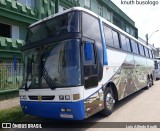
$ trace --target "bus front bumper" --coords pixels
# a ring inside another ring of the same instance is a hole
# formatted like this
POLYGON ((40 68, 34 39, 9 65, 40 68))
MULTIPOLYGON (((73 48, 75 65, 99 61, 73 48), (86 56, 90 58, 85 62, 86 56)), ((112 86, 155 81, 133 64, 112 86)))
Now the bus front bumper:
POLYGON ((21 106, 24 113, 28 114, 42 117, 46 118, 61 119, 78 120, 83 120, 85 118, 84 105, 84 101, 74 102, 46 102, 28 101, 20 101, 21 106))

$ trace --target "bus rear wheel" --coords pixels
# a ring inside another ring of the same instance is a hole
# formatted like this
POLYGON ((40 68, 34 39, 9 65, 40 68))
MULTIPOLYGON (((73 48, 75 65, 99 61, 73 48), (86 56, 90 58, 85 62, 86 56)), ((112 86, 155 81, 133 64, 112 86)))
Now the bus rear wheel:
POLYGON ((151 77, 148 76, 147 79, 147 84, 146 89, 148 89, 153 85, 153 81, 151 77))
POLYGON ((150 77, 150 82, 152 87, 154 85, 153 81, 153 77, 150 77))
POLYGON ((104 108, 101 112, 102 115, 107 116, 111 115, 115 104, 115 99, 113 91, 111 87, 107 87, 104 92, 104 108))

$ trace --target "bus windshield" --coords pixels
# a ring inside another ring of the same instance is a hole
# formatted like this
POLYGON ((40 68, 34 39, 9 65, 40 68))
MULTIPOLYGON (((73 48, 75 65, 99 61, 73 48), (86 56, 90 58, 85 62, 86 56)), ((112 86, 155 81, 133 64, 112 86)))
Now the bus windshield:
POLYGON ((72 39, 63 41, 60 42, 54 43, 29 50, 24 52, 25 60, 25 69, 24 84, 26 89, 41 88, 49 88, 54 89, 58 87, 68 87, 81 85, 81 77, 80 56, 80 49, 79 51, 80 41, 77 39, 72 39))
POLYGON ((62 15, 58 16, 55 17, 40 23, 28 29, 27 42, 26 44, 28 44, 45 39, 52 36, 52 37, 55 36, 61 35, 72 32, 80 32, 80 23, 79 21, 80 15, 79 11, 71 11, 73 12, 69 12, 62 15))

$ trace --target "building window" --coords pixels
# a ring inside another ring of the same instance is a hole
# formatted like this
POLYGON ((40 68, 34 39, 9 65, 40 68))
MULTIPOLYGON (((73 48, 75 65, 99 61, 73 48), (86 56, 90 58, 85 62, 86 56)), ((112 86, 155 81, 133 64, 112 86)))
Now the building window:
POLYGON ((88 0, 84 0, 84 6, 90 8, 91 7, 91 3, 90 2, 92 1, 88 0))
POLYGON ((0 36, 3 37, 11 38, 15 39, 19 39, 19 27, 18 26, 3 24, 4 23, 0 23, 0 36))
POLYGON ((35 0, 16 0, 23 5, 25 5, 31 8, 34 8, 35 6, 35 0))
POLYGON ((113 16, 113 23, 120 28, 123 29, 122 24, 122 20, 116 16, 113 16))
POLYGON ((17 26, 12 25, 11 29, 12 27, 12 39, 19 39, 19 27, 17 26))
POLYGON ((130 29, 127 25, 126 28, 126 32, 130 34, 130 29))
POLYGON ((66 8, 60 5, 59 6, 59 12, 64 12, 62 11, 66 10, 66 8))
POLYGON ((107 20, 111 22, 112 20, 112 16, 111 12, 107 10, 107 20))
POLYGON ((0 36, 2 37, 6 37, 10 38, 11 36, 11 26, 9 25, 5 25, 7 24, 0 23, 0 36))
POLYGON ((102 16, 103 14, 103 9, 101 4, 98 4, 98 15, 102 16))

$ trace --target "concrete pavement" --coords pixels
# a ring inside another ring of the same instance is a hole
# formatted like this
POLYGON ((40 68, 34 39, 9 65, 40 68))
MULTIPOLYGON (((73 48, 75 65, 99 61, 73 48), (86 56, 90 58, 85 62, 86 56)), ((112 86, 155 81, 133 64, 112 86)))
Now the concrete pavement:
POLYGON ((19 102, 19 97, 15 97, 17 98, 13 98, 6 100, 4 100, 0 101, 0 110, 10 109, 11 108, 16 107, 20 105, 19 102))

